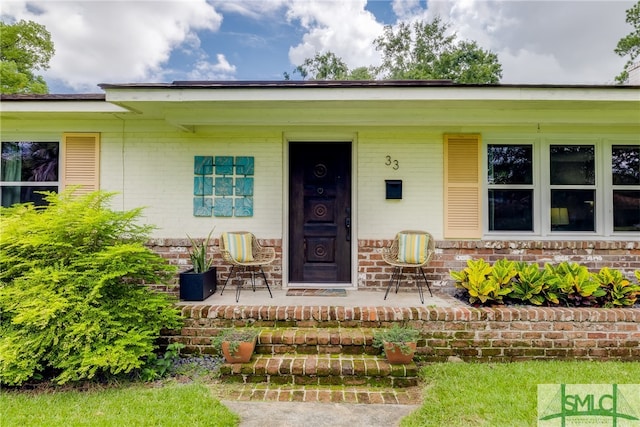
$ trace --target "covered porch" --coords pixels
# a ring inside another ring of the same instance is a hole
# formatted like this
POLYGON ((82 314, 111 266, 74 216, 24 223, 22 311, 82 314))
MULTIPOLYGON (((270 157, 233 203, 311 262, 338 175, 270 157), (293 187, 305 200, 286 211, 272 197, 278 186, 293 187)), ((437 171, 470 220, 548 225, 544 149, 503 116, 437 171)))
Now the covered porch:
POLYGON ((452 296, 446 291, 432 288, 433 295, 424 287, 424 305, 420 301, 416 286, 412 291, 402 288, 397 294, 392 287, 386 299, 384 290, 347 289, 342 294, 342 289, 327 288, 310 290, 294 289, 284 289, 271 286, 272 299, 266 287, 258 287, 253 291, 248 280, 241 289, 238 302, 236 302, 236 285, 229 284, 221 295, 222 284, 218 283, 218 288, 215 293, 203 301, 181 301, 180 306, 209 305, 236 307, 240 306, 303 307, 335 306, 348 307, 385 307, 394 308, 421 307, 440 308, 463 307, 467 305, 452 296))

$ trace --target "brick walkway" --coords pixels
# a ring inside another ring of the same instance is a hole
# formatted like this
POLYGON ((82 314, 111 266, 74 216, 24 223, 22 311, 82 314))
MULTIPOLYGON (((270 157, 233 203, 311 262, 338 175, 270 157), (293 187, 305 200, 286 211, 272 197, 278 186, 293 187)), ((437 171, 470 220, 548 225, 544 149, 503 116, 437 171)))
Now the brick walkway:
POLYGON ((225 400, 274 402, 306 402, 329 403, 385 404, 419 405, 422 401, 422 390, 421 386, 402 388, 352 387, 348 386, 307 386, 252 384, 231 384, 217 383, 211 386, 212 392, 218 399, 225 400))

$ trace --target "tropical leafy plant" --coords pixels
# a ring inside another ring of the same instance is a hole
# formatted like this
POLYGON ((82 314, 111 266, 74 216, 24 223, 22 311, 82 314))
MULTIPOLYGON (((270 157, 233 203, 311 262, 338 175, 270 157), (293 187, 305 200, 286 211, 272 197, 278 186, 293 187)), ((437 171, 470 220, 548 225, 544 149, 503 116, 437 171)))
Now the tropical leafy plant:
POLYGON ((37 207, 32 204, 19 204, 0 209, 0 354, 0 384, 17 385, 40 378, 51 379, 59 383, 125 374, 141 368, 156 349, 156 342, 162 328, 178 328, 181 324, 180 312, 173 305, 174 299, 165 294, 152 291, 145 283, 164 284, 174 277, 175 268, 145 246, 152 227, 138 224, 141 209, 117 212, 108 208, 114 193, 98 192, 76 197, 71 190, 60 194, 44 193, 49 206, 37 207))
POLYGON ((493 267, 483 259, 473 260, 467 260, 467 267, 463 270, 459 272, 452 271, 451 275, 455 282, 456 287, 467 289, 469 296, 469 302, 473 304, 477 302, 484 304, 488 302, 495 303, 502 303, 503 297, 511 292, 511 288, 508 286, 511 279, 515 274, 515 269, 510 265, 511 261, 497 262, 497 268, 495 272, 493 267))
POLYGON ((517 275, 512 283, 512 292, 508 295, 511 298, 536 305, 541 305, 547 300, 558 304, 558 299, 557 294, 553 290, 549 290, 549 286, 548 282, 550 277, 550 273, 547 269, 541 268, 536 263, 530 263, 521 262, 516 264, 517 275))
POLYGON ((549 281, 561 291, 559 296, 561 301, 564 301, 567 305, 578 306, 590 306, 597 305, 597 299, 603 296, 607 293, 599 287, 600 285, 588 268, 577 263, 571 263, 564 261, 555 266, 549 264, 546 266, 553 274, 549 281))
MULTIPOLYGON (((605 267, 596 274, 589 271, 587 267, 576 263, 562 262, 556 265, 546 264, 543 269, 535 263, 515 262, 503 259, 498 261, 492 266, 482 259, 467 261, 467 267, 460 271, 451 271, 450 275, 455 281, 455 286, 466 290, 469 302, 473 304, 498 304, 503 302, 502 297, 506 303, 526 303, 538 305, 594 306, 615 307, 634 305, 640 295, 640 284, 631 283, 620 271, 605 267)), ((640 282, 640 269, 634 273, 640 282)))
MULTIPOLYGON (((607 267, 603 267, 595 277, 601 287, 606 293, 602 298, 604 307, 612 307, 629 306, 635 304, 637 298, 640 293, 640 285, 634 284, 624 277, 620 271, 611 269, 607 267)), ((640 278, 640 270, 635 272, 636 277, 640 278)))

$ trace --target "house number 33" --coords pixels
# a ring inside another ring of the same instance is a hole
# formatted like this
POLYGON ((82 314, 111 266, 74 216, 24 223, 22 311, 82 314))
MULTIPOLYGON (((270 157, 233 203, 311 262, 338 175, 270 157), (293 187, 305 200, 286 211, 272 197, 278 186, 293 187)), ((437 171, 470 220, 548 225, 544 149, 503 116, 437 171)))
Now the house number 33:
POLYGON ((385 165, 390 167, 394 170, 398 170, 399 168, 399 164, 398 160, 390 158, 392 157, 388 155, 387 155, 385 159, 385 165))

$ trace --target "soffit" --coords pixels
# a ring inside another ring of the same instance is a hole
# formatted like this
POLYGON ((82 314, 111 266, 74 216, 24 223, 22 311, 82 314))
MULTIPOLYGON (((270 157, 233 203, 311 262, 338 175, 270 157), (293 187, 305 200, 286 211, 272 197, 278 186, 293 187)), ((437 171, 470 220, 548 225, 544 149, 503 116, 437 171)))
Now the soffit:
POLYGON ((364 101, 195 101, 174 103, 158 102, 128 102, 120 105, 136 112, 131 118, 162 120, 180 126, 190 127, 202 125, 262 125, 277 126, 290 125, 405 126, 467 124, 481 124, 490 125, 544 122, 548 123, 585 124, 640 124, 640 103, 608 101, 548 101, 474 100, 371 100, 364 101))

